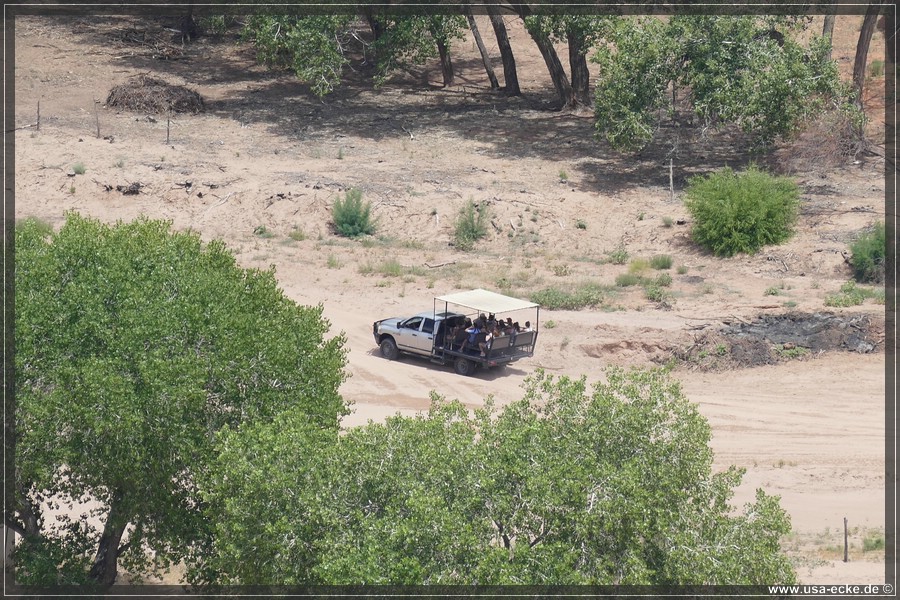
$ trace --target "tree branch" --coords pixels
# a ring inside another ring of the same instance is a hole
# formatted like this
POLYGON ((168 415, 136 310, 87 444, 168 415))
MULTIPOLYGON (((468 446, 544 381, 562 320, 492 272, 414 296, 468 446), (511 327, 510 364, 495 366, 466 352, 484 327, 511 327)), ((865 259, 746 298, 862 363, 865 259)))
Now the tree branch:
POLYGON ((16 533, 23 537, 26 537, 26 532, 23 526, 22 526, 8 515, 6 515, 4 521, 6 527, 12 530, 16 533))

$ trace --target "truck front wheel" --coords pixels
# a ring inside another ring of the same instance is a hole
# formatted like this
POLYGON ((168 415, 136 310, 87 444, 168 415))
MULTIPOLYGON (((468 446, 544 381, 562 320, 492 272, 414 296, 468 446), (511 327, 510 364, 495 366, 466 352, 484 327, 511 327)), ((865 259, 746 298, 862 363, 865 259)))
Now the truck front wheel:
POLYGON ((471 360, 461 357, 460 357, 455 360, 454 367, 456 373, 464 376, 472 374, 474 370, 475 365, 471 360))
POLYGON ((382 356, 388 360, 396 360, 399 355, 399 351, 394 340, 388 337, 382 340, 380 344, 380 349, 382 356))

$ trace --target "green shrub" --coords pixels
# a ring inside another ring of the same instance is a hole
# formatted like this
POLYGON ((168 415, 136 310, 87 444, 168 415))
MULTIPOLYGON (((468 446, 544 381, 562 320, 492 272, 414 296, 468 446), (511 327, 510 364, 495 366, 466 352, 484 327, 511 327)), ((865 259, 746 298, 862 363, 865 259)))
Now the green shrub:
POLYGON ((876 303, 883 304, 885 301, 885 293, 883 288, 879 289, 871 289, 858 287, 855 282, 851 280, 844 283, 840 289, 840 293, 827 295, 824 302, 825 305, 831 307, 846 307, 860 305, 868 298, 874 299, 876 303))
POLYGON ((670 274, 666 273, 660 273, 656 278, 654 282, 656 286, 663 287, 667 287, 671 286, 673 280, 670 274))
POLYGON ((457 247, 463 250, 467 251, 472 249, 476 241, 485 237, 488 234, 487 227, 489 220, 489 212, 487 208, 477 208, 471 199, 463 207, 458 216, 455 227, 454 239, 457 247))
POLYGON ((650 268, 650 261, 642 258, 635 258, 629 263, 628 272, 634 274, 640 274, 646 271, 650 268))
POLYGON ((885 226, 883 222, 876 222, 873 231, 862 235, 856 242, 851 245, 851 263, 856 281, 863 283, 867 282, 880 283, 884 281, 885 275, 884 263, 886 247, 885 226))
POLYGON ((53 226, 48 222, 36 217, 28 217, 21 220, 16 220, 16 228, 24 230, 26 229, 34 229, 38 238, 44 239, 51 236, 54 231, 53 226))
POLYGON ((255 227, 253 233, 257 236, 262 238, 266 238, 266 239, 274 237, 275 234, 270 231, 264 225, 260 225, 255 227))
POLYGON ((404 272, 403 266, 397 261, 393 259, 389 259, 384 262, 378 267, 378 271, 385 276, 394 277, 400 277, 404 272))
POLYGON ((792 180, 767 174, 752 165, 747 171, 737 173, 728 168, 705 177, 701 176, 691 177, 686 193, 685 204, 692 217, 693 225, 691 234, 694 241, 717 256, 729 257, 739 253, 754 253, 764 246, 784 242, 793 234, 793 226, 796 221, 799 205, 799 188, 792 180))
POLYGON ((581 219, 577 219, 576 222, 576 228, 584 230, 588 229, 587 228, 587 223, 585 220, 581 219))
POLYGON ((295 241, 303 241, 307 239, 307 235, 304 231, 297 229, 293 229, 288 235, 289 238, 295 241))
POLYGON ((875 78, 879 78, 883 76, 885 72, 885 65, 884 61, 880 60, 873 60, 868 69, 870 77, 875 78))
POLYGON ((633 273, 624 273, 617 276, 615 280, 615 285, 619 287, 627 287, 637 285, 641 283, 641 277, 633 273))
POLYGON ((227 15, 211 15, 198 17, 197 23, 203 32, 207 35, 222 35, 227 32, 228 28, 236 23, 235 17, 227 15))
POLYGON ((654 283, 651 283, 645 287, 645 296, 648 300, 656 302, 661 302, 668 297, 665 291, 659 286, 654 283))
POLYGON ((619 246, 614 250, 608 253, 608 259, 610 263, 622 265, 626 263, 630 254, 625 250, 624 246, 619 246))
POLYGON ((336 199, 333 206, 332 214, 335 230, 342 236, 354 238, 366 235, 374 235, 376 228, 376 223, 371 216, 371 204, 362 200, 362 192, 355 188, 347 191, 344 199, 336 199))
POLYGON ((689 268, 685 265, 680 265, 677 269, 677 273, 681 275, 683 275, 687 273, 689 268))
POLYGON ((868 537, 864 538, 863 543, 863 552, 868 552, 880 550, 884 550, 885 546, 885 542, 884 537, 877 535, 873 537, 868 537))
POLYGON ((650 266, 658 270, 666 269, 670 269, 672 265, 673 261, 672 257, 668 255, 659 255, 653 256, 650 260, 650 266))
POLYGON ((531 301, 541 305, 541 307, 551 310, 578 310, 582 308, 600 306, 604 301, 608 292, 607 288, 592 282, 587 282, 570 291, 554 287, 548 288, 532 293, 530 297, 531 301))
POLYGON ((74 165, 73 165, 72 169, 75 174, 81 175, 85 174, 86 170, 86 168, 84 164, 79 162, 74 165))

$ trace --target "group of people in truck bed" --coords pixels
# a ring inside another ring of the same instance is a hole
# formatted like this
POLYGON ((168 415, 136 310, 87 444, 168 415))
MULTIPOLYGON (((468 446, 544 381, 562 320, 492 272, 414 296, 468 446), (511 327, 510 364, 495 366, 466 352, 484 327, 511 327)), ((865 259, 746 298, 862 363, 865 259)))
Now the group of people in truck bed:
POLYGON ((476 351, 484 357, 495 339, 505 336, 511 336, 510 346, 514 344, 515 336, 520 333, 532 331, 530 322, 526 320, 524 328, 517 322, 513 322, 510 317, 505 320, 497 320, 493 314, 487 315, 482 314, 473 321, 467 317, 464 322, 458 323, 450 329, 448 334, 449 348, 461 352, 476 351))

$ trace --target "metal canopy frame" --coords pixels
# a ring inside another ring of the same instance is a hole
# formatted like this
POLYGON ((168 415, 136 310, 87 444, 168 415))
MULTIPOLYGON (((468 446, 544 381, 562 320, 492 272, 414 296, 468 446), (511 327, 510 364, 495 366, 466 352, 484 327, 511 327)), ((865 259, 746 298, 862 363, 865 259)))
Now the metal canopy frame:
POLYGON ((478 288, 470 291, 462 292, 436 297, 435 300, 449 304, 453 304, 479 312, 498 314, 520 310, 539 308, 538 304, 478 288))

